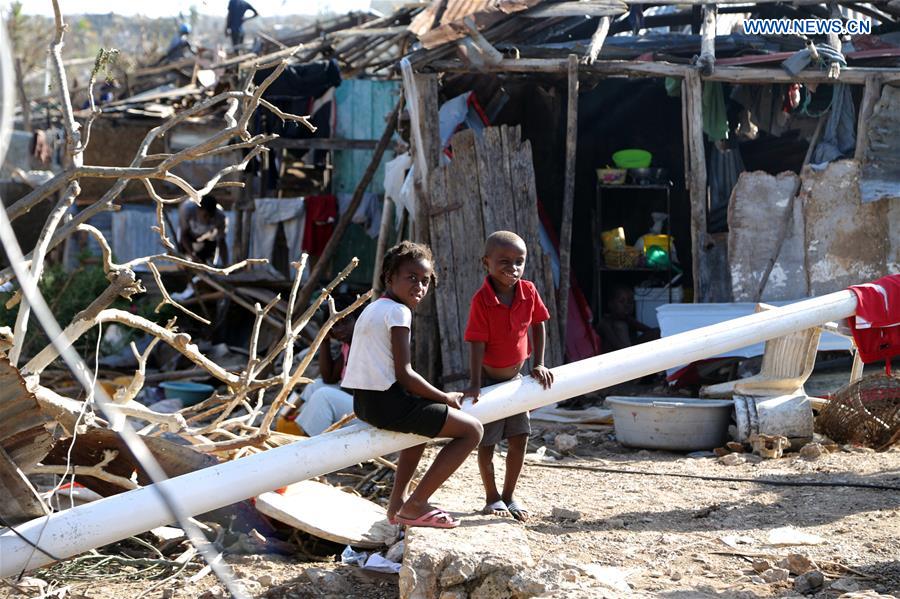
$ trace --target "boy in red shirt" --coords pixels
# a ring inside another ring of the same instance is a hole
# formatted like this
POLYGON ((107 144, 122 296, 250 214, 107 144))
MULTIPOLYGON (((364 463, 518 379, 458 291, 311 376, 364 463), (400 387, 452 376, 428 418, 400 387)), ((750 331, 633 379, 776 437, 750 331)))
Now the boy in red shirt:
MULTIPOLYGON (((477 402, 481 387, 519 378, 522 365, 531 354, 528 332, 531 329, 535 358, 531 374, 546 390, 553 384, 553 374, 544 366, 545 324, 550 316, 533 283, 522 278, 527 256, 526 244, 517 234, 507 231, 497 231, 486 239, 482 261, 488 273, 483 285, 473 297, 464 338, 470 345, 470 387, 463 393, 477 402)), ((478 449, 479 468, 486 493, 486 504, 482 513, 513 517, 524 522, 529 512, 514 500, 513 495, 524 461, 528 438, 531 431, 529 415, 525 412, 484 425, 484 435, 478 449), (508 440, 505 477, 502 494, 497 491, 492 460, 495 445, 503 438, 508 440)))

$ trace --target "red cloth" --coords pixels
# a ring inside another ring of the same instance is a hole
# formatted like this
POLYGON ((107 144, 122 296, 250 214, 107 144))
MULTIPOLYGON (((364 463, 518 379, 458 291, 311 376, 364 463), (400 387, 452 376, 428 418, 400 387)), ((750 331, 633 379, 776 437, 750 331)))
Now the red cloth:
POLYGON ((550 314, 532 282, 521 279, 516 286, 516 292, 510 307, 499 301, 487 277, 482 286, 472 298, 468 320, 464 336, 465 341, 485 343, 484 365, 496 368, 504 368, 523 361, 532 354, 527 332, 531 325, 549 320, 550 314))
POLYGON ((867 284, 851 286, 850 290, 856 295, 858 302, 856 316, 849 319, 851 330, 861 358, 864 364, 886 359, 889 368, 891 358, 900 354, 900 275, 891 275, 867 284))
POLYGON ((333 233, 335 223, 337 219, 337 201, 335 195, 321 195, 317 196, 308 196, 304 198, 305 213, 304 235, 301 249, 312 256, 319 256, 333 233))

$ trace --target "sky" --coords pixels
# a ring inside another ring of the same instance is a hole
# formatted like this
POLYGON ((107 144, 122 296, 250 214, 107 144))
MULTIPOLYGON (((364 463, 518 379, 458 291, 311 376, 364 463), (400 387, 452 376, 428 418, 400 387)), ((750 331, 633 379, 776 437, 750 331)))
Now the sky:
MULTIPOLYGON (((175 15, 182 11, 187 12, 192 4, 197 6, 199 13, 214 15, 226 15, 228 0, 160 0, 146 1, 98 0, 59 0, 63 14, 81 13, 102 14, 113 12, 125 15, 141 14, 150 17, 166 17, 175 15)), ((340 13, 369 8, 369 0, 247 0, 264 16, 273 16, 279 14, 316 14, 325 12, 340 13)), ((23 11, 28 14, 37 14, 53 16, 51 0, 23 0, 23 11)))

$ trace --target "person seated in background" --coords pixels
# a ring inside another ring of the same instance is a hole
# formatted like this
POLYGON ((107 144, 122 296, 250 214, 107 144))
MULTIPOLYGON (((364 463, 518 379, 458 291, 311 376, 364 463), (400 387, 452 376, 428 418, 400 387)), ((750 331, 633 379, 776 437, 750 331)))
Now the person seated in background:
POLYGON ((608 306, 609 312, 602 317, 598 327, 602 342, 603 352, 607 353, 659 338, 660 334, 659 328, 650 327, 635 318, 635 310, 634 291, 631 286, 616 284, 612 290, 608 306))
POLYGON ((189 258, 195 261, 208 264, 215 264, 218 251, 218 262, 224 266, 228 264, 227 231, 227 217, 214 198, 208 195, 203 197, 199 206, 193 202, 187 201, 183 202, 179 210, 179 232, 178 241, 179 249, 189 258))
MULTIPOLYGON (((350 349, 354 327, 359 309, 346 316, 335 324, 326 336, 319 349, 318 360, 320 375, 314 382, 307 385, 299 396, 302 405, 289 408, 280 420, 278 430, 294 434, 313 436, 320 434, 347 414, 353 412, 353 396, 340 388, 350 349), (340 349, 337 355, 332 354, 331 339, 340 343, 340 349), (290 427, 291 421, 296 426, 290 427)), ((295 404, 297 400, 295 395, 289 403, 295 404)))

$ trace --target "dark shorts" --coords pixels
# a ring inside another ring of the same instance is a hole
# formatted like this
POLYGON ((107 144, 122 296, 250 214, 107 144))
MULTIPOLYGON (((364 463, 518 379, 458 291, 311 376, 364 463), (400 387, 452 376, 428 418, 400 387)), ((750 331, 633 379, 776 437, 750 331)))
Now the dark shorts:
POLYGON ((449 407, 444 403, 430 401, 410 394, 398 383, 394 383, 390 388, 384 391, 364 390, 354 390, 354 412, 359 419, 370 424, 374 427, 397 432, 412 433, 432 438, 437 437, 446 422, 449 407))
MULTIPOLYGON (((530 435, 531 431, 529 412, 528 411, 489 423, 483 425, 484 432, 479 446, 484 447, 494 446, 502 440, 521 435, 530 435)), ((495 380, 489 377, 482 376, 482 386, 484 387, 508 381, 495 380)))

